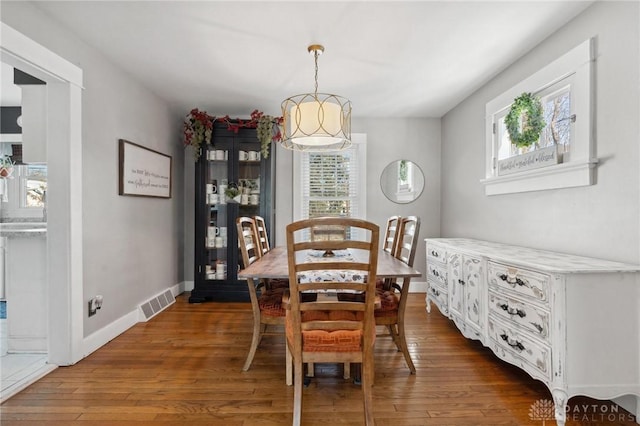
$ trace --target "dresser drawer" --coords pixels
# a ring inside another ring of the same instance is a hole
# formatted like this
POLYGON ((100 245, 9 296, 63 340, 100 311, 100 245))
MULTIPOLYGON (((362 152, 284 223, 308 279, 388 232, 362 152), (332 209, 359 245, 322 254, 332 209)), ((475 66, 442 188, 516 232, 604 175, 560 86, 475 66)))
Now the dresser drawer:
POLYGON ((427 263, 427 278, 434 281, 438 282, 442 286, 447 286, 447 270, 445 265, 441 265, 433 263, 427 263))
POLYGON ((429 263, 430 260, 442 263, 445 263, 447 260, 447 254, 446 249, 432 244, 427 244, 426 248, 427 252, 427 262, 429 263))
POLYGON ((535 336, 548 342, 549 338, 549 315, 548 311, 529 303, 519 300, 515 298, 495 293, 492 289, 489 292, 489 314, 494 315, 504 320, 506 324, 515 324, 525 329, 535 336))
POLYGON ((551 350, 549 346, 537 341, 529 336, 526 332, 519 332, 514 328, 506 325, 500 321, 490 317, 488 323, 488 336, 492 343, 491 345, 494 352, 499 356, 509 362, 520 366, 528 372, 534 377, 542 379, 546 381, 550 380, 551 356, 551 350))
POLYGON ((446 291, 446 287, 442 287, 430 279, 428 282, 427 294, 427 298, 435 303, 443 314, 448 314, 449 311, 448 306, 448 292, 446 291))
POLYGON ((489 261, 487 265, 489 286, 500 289, 505 289, 509 291, 514 292, 520 296, 540 302, 544 304, 548 304, 550 291, 550 277, 547 275, 515 267, 505 265, 489 261))

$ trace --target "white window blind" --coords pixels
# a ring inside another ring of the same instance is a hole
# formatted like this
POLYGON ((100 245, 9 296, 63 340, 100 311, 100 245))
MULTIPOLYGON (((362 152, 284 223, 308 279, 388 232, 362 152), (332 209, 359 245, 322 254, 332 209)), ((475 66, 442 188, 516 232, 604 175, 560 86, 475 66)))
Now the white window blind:
POLYGON ((355 149, 350 149, 333 153, 303 153, 302 158, 303 163, 302 192, 302 215, 307 218, 327 216, 352 217, 358 217, 358 206, 357 185, 358 167, 355 149))
POLYGON ((366 187, 365 183, 366 169, 366 135, 352 135, 353 145, 347 150, 322 153, 296 152, 294 158, 294 220, 326 216, 332 216, 366 218, 366 187))

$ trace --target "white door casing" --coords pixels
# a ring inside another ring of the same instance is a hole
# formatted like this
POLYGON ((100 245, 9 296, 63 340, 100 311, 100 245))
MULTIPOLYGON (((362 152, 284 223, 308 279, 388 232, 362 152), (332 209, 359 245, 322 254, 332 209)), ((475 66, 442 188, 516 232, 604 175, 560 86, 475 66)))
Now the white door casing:
POLYGON ((83 325, 83 291, 82 270, 83 266, 82 233, 82 126, 81 102, 83 73, 81 69, 0 21, 0 60, 47 82, 47 116, 46 120, 48 179, 47 209, 48 223, 47 237, 48 343, 49 364, 62 365, 71 365, 82 359, 83 325))

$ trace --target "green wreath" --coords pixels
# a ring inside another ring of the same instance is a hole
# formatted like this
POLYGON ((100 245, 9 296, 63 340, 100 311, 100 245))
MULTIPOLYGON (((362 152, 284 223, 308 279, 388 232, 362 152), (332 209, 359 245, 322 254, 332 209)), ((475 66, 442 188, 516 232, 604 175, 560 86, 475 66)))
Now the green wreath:
POLYGON ((546 124, 543 118, 543 109, 540 100, 529 93, 523 93, 519 97, 515 98, 510 110, 505 119, 505 123, 511 142, 518 147, 527 147, 538 141, 541 132, 546 124), (520 128, 520 121, 523 114, 525 115, 522 125, 522 132, 520 128))

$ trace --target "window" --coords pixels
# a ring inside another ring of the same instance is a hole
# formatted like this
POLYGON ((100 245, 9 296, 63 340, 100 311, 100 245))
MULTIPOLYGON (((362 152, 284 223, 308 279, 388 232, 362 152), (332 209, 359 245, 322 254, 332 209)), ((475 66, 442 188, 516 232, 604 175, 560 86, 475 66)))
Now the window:
POLYGON ((588 185, 595 183, 595 166, 597 161, 594 157, 591 136, 591 89, 593 54, 592 40, 587 40, 550 64, 488 103, 486 107, 486 176, 481 182, 485 185, 485 194, 491 195, 588 185), (511 143, 504 121, 513 100, 523 92, 530 92, 541 100, 546 125, 542 132, 537 146, 521 149, 511 143), (555 153, 557 160, 539 167, 540 163, 530 166, 537 157, 515 157, 526 153, 527 149, 555 153), (505 170, 505 160, 515 159, 519 167, 505 170))
POLYGON ((46 165, 27 165, 21 170, 24 176, 20 176, 21 181, 20 190, 20 206, 23 208, 42 208, 45 206, 47 183, 47 169, 46 165))
MULTIPOLYGON (((540 99, 543 109, 543 115, 546 125, 541 133, 537 148, 543 148, 557 146, 561 159, 568 160, 571 146, 572 124, 577 116, 571 111, 571 78, 566 78, 546 89, 533 94, 540 99)), ((511 143, 504 120, 510 108, 506 108, 496 115, 497 122, 496 149, 498 161, 521 154, 521 150, 511 143)))
POLYGON ((7 186, 7 197, 3 202, 0 210, 3 217, 20 218, 44 218, 46 202, 47 178, 47 168, 46 164, 30 164, 15 166, 12 178, 6 180, 7 186))
POLYGON ((334 216, 366 218, 366 136, 361 134, 353 134, 352 139, 352 147, 342 151, 315 153, 294 151, 294 209, 293 216, 295 220, 325 216, 334 216))

